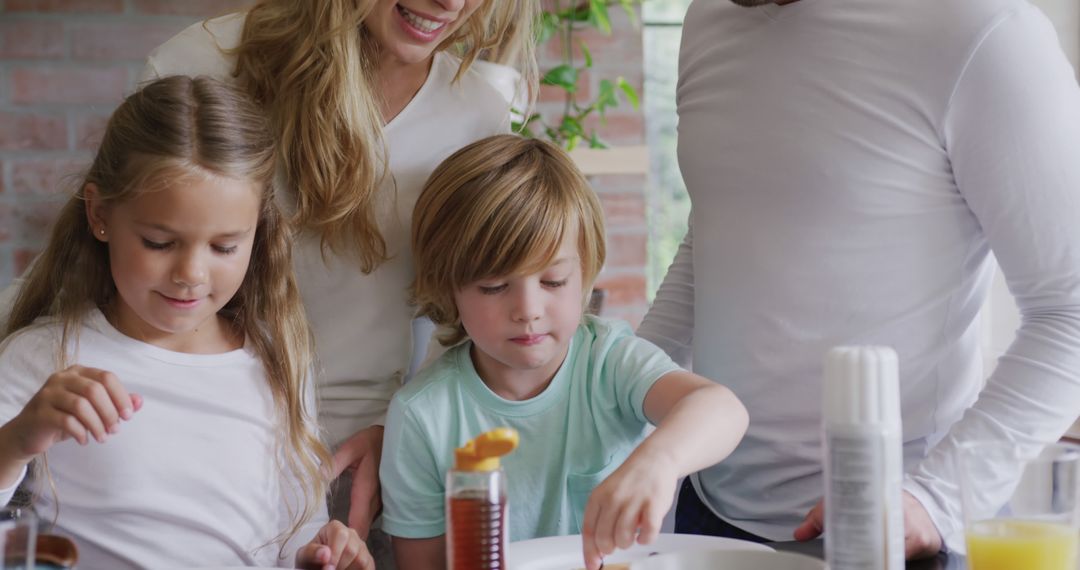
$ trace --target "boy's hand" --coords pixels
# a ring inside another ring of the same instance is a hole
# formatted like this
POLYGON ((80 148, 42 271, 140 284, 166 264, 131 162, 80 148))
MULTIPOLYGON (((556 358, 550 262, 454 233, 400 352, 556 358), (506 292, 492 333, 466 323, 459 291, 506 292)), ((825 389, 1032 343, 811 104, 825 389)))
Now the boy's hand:
POLYGON ((361 538, 367 538, 373 520, 381 509, 379 474, 384 427, 379 425, 373 425, 358 432, 342 443, 333 455, 333 470, 332 477, 336 479, 343 471, 351 470, 352 480, 348 521, 350 527, 356 530, 361 538))
POLYGON ((296 567, 307 570, 375 570, 374 562, 364 542, 354 530, 337 521, 331 521, 320 530, 312 541, 298 550, 296 556, 296 567))
POLYGON ((671 461, 666 458, 642 454, 640 448, 591 493, 584 513, 582 534, 585 564, 588 570, 596 570, 601 568, 604 556, 613 552, 616 547, 623 549, 630 547, 635 541, 641 544, 651 543, 658 534, 664 516, 670 508, 674 498, 678 476, 671 461))
POLYGON ((87 445, 91 438, 103 444, 110 435, 118 432, 120 419, 128 420, 142 407, 142 398, 137 394, 129 394, 114 374, 102 370, 75 365, 51 375, 18 415, 7 426, 13 436, 16 452, 27 460, 44 452, 57 442, 73 437, 80 445, 87 445))

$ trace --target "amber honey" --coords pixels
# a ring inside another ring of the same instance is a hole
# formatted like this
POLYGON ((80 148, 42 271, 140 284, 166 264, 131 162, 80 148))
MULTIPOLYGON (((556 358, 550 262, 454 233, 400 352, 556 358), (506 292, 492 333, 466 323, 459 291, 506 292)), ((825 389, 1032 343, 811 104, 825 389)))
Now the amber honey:
POLYGON ((506 569, 505 554, 508 528, 507 507, 505 495, 500 496, 497 501, 486 492, 463 492, 448 499, 449 506, 448 553, 450 570, 502 570, 506 569))

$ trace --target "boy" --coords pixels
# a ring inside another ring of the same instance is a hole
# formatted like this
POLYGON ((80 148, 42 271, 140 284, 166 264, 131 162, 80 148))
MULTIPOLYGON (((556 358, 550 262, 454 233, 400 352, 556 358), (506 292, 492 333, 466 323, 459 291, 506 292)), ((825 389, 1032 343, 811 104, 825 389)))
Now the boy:
POLYGON ((452 464, 454 448, 484 431, 505 425, 519 430, 520 448, 504 460, 509 489, 511 540, 582 532, 586 565, 591 570, 600 567, 602 554, 654 539, 681 476, 723 460, 734 448, 748 427, 746 410, 730 390, 677 367, 660 349, 634 336, 626 323, 582 316, 585 302, 606 255, 601 205, 566 153, 546 142, 499 134, 471 144, 445 160, 430 177, 414 211, 412 242, 416 275, 411 293, 420 311, 441 327, 440 342, 453 347, 394 396, 387 421, 381 476, 385 503, 384 530, 394 537, 394 551, 401 570, 425 570, 445 567, 445 474, 452 464), (650 422, 658 428, 645 438, 650 422))

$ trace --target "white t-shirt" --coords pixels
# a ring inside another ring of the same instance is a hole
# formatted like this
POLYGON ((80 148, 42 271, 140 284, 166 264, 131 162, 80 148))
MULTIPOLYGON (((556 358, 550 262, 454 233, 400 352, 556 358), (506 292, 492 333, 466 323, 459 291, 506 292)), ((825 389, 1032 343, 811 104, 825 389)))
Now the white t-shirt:
MULTIPOLYGON (((261 361, 248 348, 212 355, 176 353, 121 335, 95 308, 79 331, 78 340, 70 342, 67 362, 114 372, 127 390, 142 395, 144 407, 104 442, 80 446, 73 439, 58 443, 47 452, 48 465, 56 490, 55 498, 44 479, 32 483, 39 498, 35 508, 43 519, 52 518, 58 497, 57 533, 73 538, 79 548, 79 567, 88 569, 165 568, 204 566, 291 566, 295 548, 311 540, 328 518, 321 500, 315 517, 295 537, 279 562, 277 544, 261 547, 289 528, 288 504, 296 505, 298 486, 286 480, 279 467, 277 437, 281 430, 261 361)), ((61 325, 50 323, 30 327, 11 337, 0 354, 0 425, 16 416, 56 369, 61 325)))
POLYGON ((692 228, 639 332, 685 363, 691 352, 695 371, 731 387, 751 412, 747 437, 728 459, 695 477, 700 493, 722 518, 763 537, 784 541, 822 494, 821 363, 830 346, 853 343, 890 345, 899 352, 907 489, 921 501, 953 548, 961 520, 952 459, 960 441, 1000 437, 1031 448, 1059 438, 1080 410, 1080 99, 1075 77, 1045 16, 1023 0, 860 1, 815 0, 745 9, 726 1, 702 0, 690 6, 683 33, 678 90, 680 166, 693 202, 692 228), (1017 337, 982 391, 978 315, 994 271, 993 250, 1024 317, 1017 337))
MULTIPOLYGON (((320 363, 320 419, 332 446, 371 424, 382 423, 392 395, 399 388, 410 363, 412 348, 410 325, 414 310, 407 305, 407 289, 413 276, 409 237, 413 207, 428 176, 443 159, 470 142, 509 130, 509 99, 487 79, 510 69, 487 63, 484 75, 472 68, 456 83, 452 82, 461 61, 445 52, 437 52, 426 82, 408 105, 383 130, 392 174, 378 191, 382 199, 378 216, 391 258, 370 275, 363 275, 353 259, 330 255, 324 264, 317 236, 302 236, 294 249, 296 273, 307 314, 315 334, 320 363)), ((245 15, 236 14, 193 25, 153 51, 142 74, 143 80, 171 74, 202 75, 230 78, 235 58, 223 55, 217 46, 226 49, 237 46, 245 15)), ((289 190, 278 194, 286 211, 294 210, 295 195, 289 190)))

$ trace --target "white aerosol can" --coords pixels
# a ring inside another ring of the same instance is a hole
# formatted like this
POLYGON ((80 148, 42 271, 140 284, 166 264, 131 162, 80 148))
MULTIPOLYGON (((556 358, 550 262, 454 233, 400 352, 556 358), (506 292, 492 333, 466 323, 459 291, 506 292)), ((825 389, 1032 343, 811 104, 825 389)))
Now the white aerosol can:
POLYGON ((825 447, 825 543, 826 559, 830 570, 902 570, 905 564, 902 495, 901 421, 897 354, 892 348, 877 346, 842 346, 831 349, 826 356, 824 365, 823 424, 825 447))

